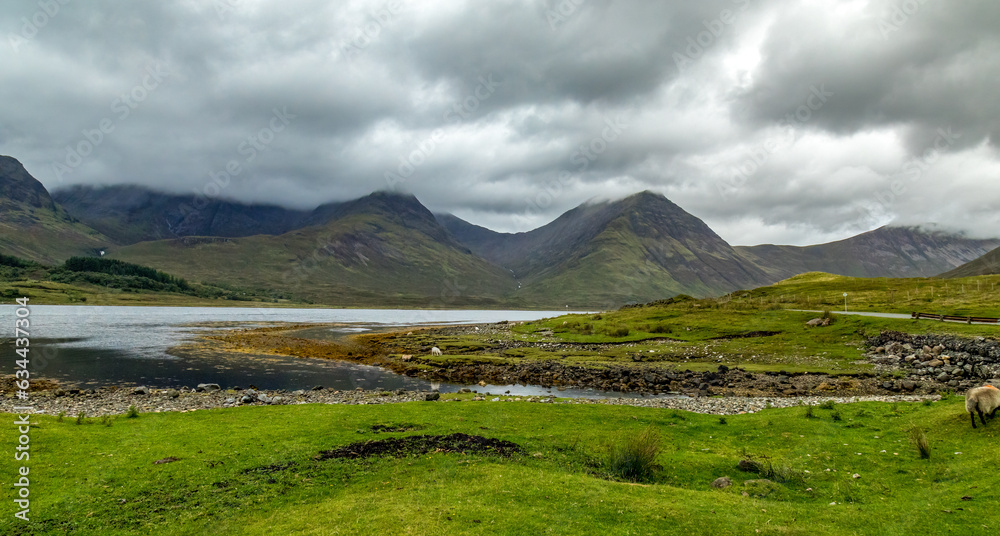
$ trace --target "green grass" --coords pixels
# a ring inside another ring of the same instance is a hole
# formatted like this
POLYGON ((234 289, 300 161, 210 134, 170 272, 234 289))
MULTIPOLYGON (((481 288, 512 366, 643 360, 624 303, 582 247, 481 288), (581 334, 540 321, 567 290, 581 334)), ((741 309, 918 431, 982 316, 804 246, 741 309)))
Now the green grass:
MULTIPOLYGON (((984 534, 996 529, 1000 426, 970 429, 960 399, 941 403, 892 405, 873 403, 838 406, 846 418, 838 422, 824 416, 803 420, 800 408, 774 409, 751 415, 731 415, 723 427, 716 416, 621 406, 474 402, 419 403, 377 406, 276 406, 118 417, 109 427, 90 417, 80 425, 41 415, 31 418, 32 525, 15 524, 8 505, 0 530, 5 534, 415 534, 781 534, 822 535, 849 534, 903 535, 932 532, 936 534, 984 534), (517 442, 526 452, 509 460, 488 456, 435 453, 396 459, 314 460, 317 452, 363 440, 457 432, 482 435, 517 442), (640 434, 649 428, 659 433, 664 448, 654 459, 662 468, 642 485, 603 479, 602 457, 615 437, 640 434), (771 482, 743 483, 764 477, 738 470, 737 462, 748 457, 768 461, 771 482), (931 459, 923 459, 909 440, 909 429, 917 423, 927 431, 931 459), (373 424, 416 423, 420 430, 398 433, 370 431, 373 424), (710 482, 728 475, 735 485, 727 490, 711 490, 710 482), (179 461, 157 465, 152 462, 171 457, 179 461)), ((8 497, 16 467, 12 457, 4 456, 0 467, 8 497)), ((3 447, 11 452, 13 435, 6 434, 3 447)))
POLYGON ((997 298, 1000 275, 979 276, 954 279, 920 278, 857 278, 812 272, 796 276, 771 286, 733 293, 717 300, 721 304, 729 304, 733 307, 771 307, 842 311, 844 307, 844 292, 848 293, 847 302, 849 310, 905 313, 920 312, 940 314, 1000 317, 1000 302, 997 298))

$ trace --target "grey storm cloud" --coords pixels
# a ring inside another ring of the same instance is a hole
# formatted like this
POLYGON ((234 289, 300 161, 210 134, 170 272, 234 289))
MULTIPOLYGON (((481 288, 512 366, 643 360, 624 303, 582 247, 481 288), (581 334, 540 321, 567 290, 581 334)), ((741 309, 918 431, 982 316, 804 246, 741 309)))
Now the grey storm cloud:
POLYGON ((583 201, 621 197, 647 188, 665 194, 737 245, 770 242, 805 244, 837 239, 888 223, 926 224, 973 232, 998 225, 1000 106, 990 93, 1000 83, 1000 4, 991 1, 885 0, 828 2, 735 0, 648 2, 637 0, 512 0, 476 3, 393 0, 352 2, 221 0, 167 3, 114 1, 40 0, 5 4, 0 10, 0 153, 16 157, 51 190, 78 184, 139 184, 174 193, 194 193, 303 208, 388 188, 415 193, 427 206, 497 230, 522 231, 544 224, 583 201))

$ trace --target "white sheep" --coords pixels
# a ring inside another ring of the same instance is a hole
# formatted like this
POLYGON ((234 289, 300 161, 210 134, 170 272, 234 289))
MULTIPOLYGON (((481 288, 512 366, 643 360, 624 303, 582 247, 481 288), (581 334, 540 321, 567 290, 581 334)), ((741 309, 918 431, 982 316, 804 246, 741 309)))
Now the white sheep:
POLYGON ((976 428, 975 415, 977 412, 984 427, 986 424, 984 413, 988 414, 991 418, 995 416, 997 409, 1000 408, 1000 389, 992 385, 985 385, 985 386, 974 388, 967 391, 965 404, 970 416, 973 428, 976 428))
POLYGON ((436 347, 432 347, 431 351, 431 355, 434 356, 441 356, 442 352, 439 348, 435 346, 436 347))

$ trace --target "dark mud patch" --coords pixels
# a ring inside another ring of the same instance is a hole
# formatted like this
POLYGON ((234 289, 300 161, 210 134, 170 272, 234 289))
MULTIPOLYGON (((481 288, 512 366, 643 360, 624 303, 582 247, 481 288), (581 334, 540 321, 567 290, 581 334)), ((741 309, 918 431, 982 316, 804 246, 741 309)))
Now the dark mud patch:
POLYGON ((402 457, 432 453, 456 453, 494 455, 502 457, 510 457, 524 452, 523 448, 515 443, 503 440, 459 433, 447 435, 423 435, 400 438, 392 438, 355 443, 335 449, 321 452, 315 459, 319 460, 334 459, 360 459, 374 457, 402 457))
POLYGON ((241 472, 244 474, 271 474, 281 472, 289 469, 295 466, 296 462, 287 462, 276 464, 246 469, 241 472))
POLYGON ((730 335, 726 335, 712 338, 711 340, 728 340, 752 338, 757 338, 774 336, 783 333, 779 331, 751 331, 745 333, 730 335))
POLYGON ((396 424, 376 424, 371 426, 370 430, 375 433, 392 433, 405 432, 417 430, 421 430, 425 427, 417 424, 401 423, 396 424))

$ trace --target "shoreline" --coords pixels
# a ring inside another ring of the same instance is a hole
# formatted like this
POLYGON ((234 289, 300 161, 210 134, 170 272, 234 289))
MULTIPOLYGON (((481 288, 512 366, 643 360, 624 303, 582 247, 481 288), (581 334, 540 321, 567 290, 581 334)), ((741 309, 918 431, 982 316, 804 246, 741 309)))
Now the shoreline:
POLYGON ((186 412, 252 406, 318 404, 393 404, 413 402, 440 403, 481 403, 486 404, 510 402, 584 405, 603 404, 680 410, 706 414, 727 415, 754 413, 766 409, 820 404, 829 401, 839 404, 866 402, 904 402, 909 403, 941 399, 937 394, 915 395, 822 396, 770 397, 725 396, 721 397, 621 398, 558 398, 554 396, 518 396, 470 392, 441 394, 435 391, 367 391, 358 389, 347 391, 328 389, 298 390, 290 392, 282 390, 221 390, 198 391, 186 388, 174 389, 111 388, 91 390, 54 390, 34 392, 29 401, 18 401, 8 392, 0 402, 0 412, 13 414, 13 408, 26 405, 35 409, 32 414, 56 416, 63 413, 66 418, 74 418, 82 412, 85 417, 124 416, 132 405, 141 413, 186 412))

